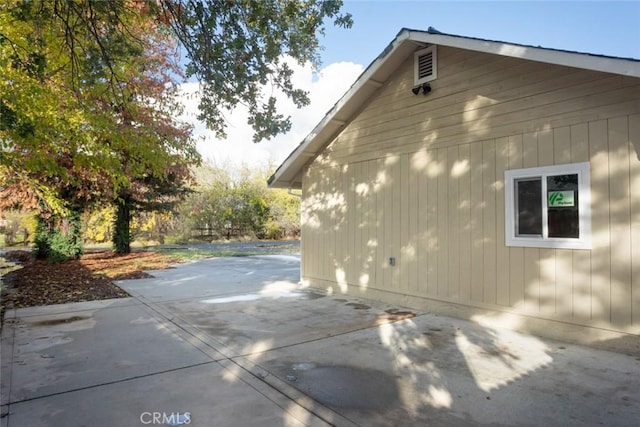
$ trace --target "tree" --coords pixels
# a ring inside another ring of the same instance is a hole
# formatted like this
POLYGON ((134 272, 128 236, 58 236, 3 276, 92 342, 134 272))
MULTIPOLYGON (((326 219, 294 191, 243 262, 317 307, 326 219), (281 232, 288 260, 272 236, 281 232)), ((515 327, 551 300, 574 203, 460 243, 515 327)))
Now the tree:
MULTIPOLYGON (((51 78, 51 61, 64 62, 65 75, 73 87, 83 87, 86 71, 97 71, 124 106, 127 102, 127 95, 120 92, 119 84, 125 71, 119 67, 119 61, 136 53, 142 38, 135 34, 136 28, 145 27, 151 20, 156 27, 167 31, 180 42, 187 56, 186 67, 187 77, 196 77, 201 83, 200 119, 222 136, 226 125, 224 112, 240 104, 248 105, 250 115, 249 123, 255 131, 254 141, 260 141, 290 129, 290 119, 277 113, 275 96, 262 97, 262 89, 269 83, 285 94, 299 107, 309 103, 307 93, 292 87, 292 71, 282 59, 286 55, 301 63, 308 62, 319 64, 319 35, 324 34, 325 20, 333 19, 333 24, 349 28, 352 24, 351 16, 340 12, 342 0, 110 0, 2 0, 0 40, 5 51, 3 56, 11 61, 18 73, 43 80, 51 78), (56 48, 52 50, 50 41, 54 35, 64 43, 55 43, 56 48)), ((24 136, 32 134, 37 122, 10 103, 0 103, 10 117, 11 126, 24 136)))
POLYGON ((224 117, 225 110, 231 109, 239 104, 247 105, 249 112, 249 123, 255 131, 254 141, 258 142, 289 130, 291 126, 290 118, 277 113, 275 96, 269 96, 264 100, 262 90, 269 84, 284 93, 299 107, 309 104, 309 98, 304 91, 294 88, 291 80, 293 72, 282 59, 285 54, 300 63, 311 62, 319 65, 319 35, 324 34, 325 19, 333 19, 335 25, 348 28, 352 25, 351 15, 340 12, 342 0, 235 0, 161 0, 156 3, 160 10, 160 15, 180 41, 187 54, 187 75, 196 77, 201 82, 199 119, 204 121, 208 127, 223 137, 226 124, 224 117))
POLYGON ((165 174, 157 175, 152 173, 133 179, 130 185, 122 188, 115 201, 116 210, 114 221, 113 245, 115 253, 129 253, 131 249, 131 221, 134 214, 138 212, 162 212, 171 211, 177 203, 185 198, 191 191, 189 185, 192 179, 190 169, 182 157, 176 156, 174 164, 170 165, 165 174))
MULTIPOLYGON (((180 74, 174 42, 137 1, 113 2, 122 8, 117 18, 112 17, 109 2, 9 1, 0 16, 4 24, 0 41, 1 65, 9 77, 0 88, 0 105, 4 114, 0 123, 0 139, 3 145, 2 170, 5 187, 31 194, 48 225, 40 229, 49 235, 39 241, 48 241, 54 231, 55 216, 74 218, 97 202, 115 201, 128 216, 131 188, 151 177, 157 181, 174 182, 167 171, 175 164, 198 163, 199 157, 190 138, 191 128, 178 122, 172 116, 180 110, 174 95, 176 88, 174 77, 180 74), (50 108, 43 110, 33 99, 33 93, 43 95, 50 108), (70 16, 75 17, 77 25, 71 27, 70 16)), ((80 226, 71 228, 74 243, 79 240, 80 226)), ((116 236, 128 240, 123 227, 118 226, 116 236)))
POLYGON ((185 240, 191 237, 194 231, 196 237, 212 239, 236 237, 247 238, 276 239, 295 237, 299 234, 299 210, 300 202, 299 198, 288 194, 286 190, 266 188, 266 177, 270 175, 266 170, 244 170, 239 173, 234 173, 209 166, 204 166, 197 169, 195 173, 197 185, 194 190, 178 208, 178 229, 173 229, 185 240))
MULTIPOLYGON (((64 7, 72 9, 76 2, 3 0, 0 16, 0 69, 2 76, 0 83, 0 142, 3 154, 0 164, 6 168, 4 172, 15 180, 28 184, 33 192, 54 211, 61 213, 66 209, 58 190, 66 185, 80 189, 86 182, 86 175, 95 176, 97 172, 103 172, 115 184, 123 179, 117 172, 115 160, 103 143, 106 136, 113 135, 118 123, 108 110, 113 107, 100 101, 106 89, 113 88, 108 64, 103 64, 91 43, 91 34, 79 25, 74 30, 74 43, 69 47, 59 42, 68 36, 57 17, 65 13, 64 7)), ((124 49, 117 57, 116 38, 106 25, 101 32, 105 37, 101 43, 113 46, 112 65, 127 58, 124 49)), ((97 29, 99 20, 92 18, 97 29)), ((86 21, 91 17, 78 15, 86 21)))
MULTIPOLYGON (((265 96, 263 88, 274 88, 284 93, 299 107, 308 103, 308 95, 292 86, 292 71, 283 60, 284 54, 300 62, 318 62, 319 35, 323 33, 326 19, 333 19, 336 26, 351 26, 351 16, 340 12, 342 2, 333 0, 209 0, 0 0, 0 148, 0 179, 30 195, 48 216, 76 216, 94 202, 115 199, 123 209, 123 219, 129 215, 130 191, 134 181, 150 176, 166 180, 166 168, 178 153, 185 162, 198 162, 193 142, 183 136, 189 131, 173 120, 177 106, 172 94, 178 74, 175 39, 186 53, 186 75, 200 80, 200 118, 220 135, 224 135, 226 111, 240 104, 248 107, 256 142, 290 129, 290 119, 278 113, 274 96, 265 96)), ((124 223, 117 229, 124 234, 124 223)))
POLYGON ((290 194, 285 189, 269 189, 266 196, 266 202, 269 207, 269 217, 268 221, 265 225, 265 237, 271 239, 281 239, 291 237, 298 237, 300 234, 300 197, 290 194))

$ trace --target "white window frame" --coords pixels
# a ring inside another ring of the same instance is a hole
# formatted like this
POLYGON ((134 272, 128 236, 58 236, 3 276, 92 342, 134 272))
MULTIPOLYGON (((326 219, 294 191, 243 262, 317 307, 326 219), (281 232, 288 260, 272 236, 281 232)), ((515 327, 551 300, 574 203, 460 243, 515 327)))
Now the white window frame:
POLYGON ((428 47, 420 50, 414 53, 414 85, 419 85, 437 79, 437 45, 432 45, 428 47), (431 51, 432 57, 432 74, 423 78, 419 79, 419 62, 418 58, 431 51))
POLYGON ((591 230, 590 175, 590 162, 576 163, 505 171, 504 175, 505 181, 505 246, 571 249, 591 249, 591 230), (547 201, 547 176, 561 175, 578 174, 578 196, 579 238, 553 238, 548 236, 547 214, 548 210, 547 201), (528 178, 540 178, 542 186, 542 236, 517 236, 516 231, 516 224, 515 181, 528 178))

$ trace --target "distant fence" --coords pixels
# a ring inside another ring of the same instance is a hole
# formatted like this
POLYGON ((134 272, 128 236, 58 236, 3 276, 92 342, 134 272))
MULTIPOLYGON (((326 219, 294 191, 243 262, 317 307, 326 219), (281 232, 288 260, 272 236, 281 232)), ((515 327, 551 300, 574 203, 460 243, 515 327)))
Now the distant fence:
POLYGON ((206 227, 202 228, 191 228, 191 237, 196 239, 200 239, 217 240, 223 238, 229 239, 232 237, 238 237, 242 236, 241 231, 239 227, 232 227, 227 229, 222 233, 218 231, 211 228, 206 227))

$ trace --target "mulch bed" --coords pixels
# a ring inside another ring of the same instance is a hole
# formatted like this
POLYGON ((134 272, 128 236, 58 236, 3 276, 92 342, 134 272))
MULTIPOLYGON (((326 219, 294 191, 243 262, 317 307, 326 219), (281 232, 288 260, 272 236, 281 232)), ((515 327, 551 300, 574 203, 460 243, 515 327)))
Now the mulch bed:
POLYGON ((3 255, 6 259, 23 264, 23 268, 9 273, 2 279, 8 291, 3 296, 2 306, 17 308, 128 297, 129 294, 114 284, 113 280, 131 279, 151 277, 142 270, 167 268, 173 260, 169 257, 151 252, 139 252, 123 255, 118 255, 111 252, 101 252, 86 254, 79 259, 57 264, 52 264, 44 260, 37 260, 27 251, 11 251, 3 255))
POLYGON ((129 297, 127 293, 112 283, 110 278, 95 274, 90 270, 81 265, 79 260, 56 264, 52 264, 42 260, 35 260, 29 255, 25 258, 24 252, 16 254, 9 252, 4 256, 9 260, 15 262, 20 260, 24 267, 6 275, 4 281, 9 289, 5 298, 5 303, 16 308, 116 298, 129 297))

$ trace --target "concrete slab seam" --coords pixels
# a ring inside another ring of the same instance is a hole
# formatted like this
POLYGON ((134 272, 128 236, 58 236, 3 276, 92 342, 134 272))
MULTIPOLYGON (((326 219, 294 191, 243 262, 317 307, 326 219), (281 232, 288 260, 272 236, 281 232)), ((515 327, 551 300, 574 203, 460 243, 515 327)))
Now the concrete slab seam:
POLYGON ((147 312, 158 320, 164 323, 168 323, 170 330, 186 342, 217 362, 221 360, 228 359, 230 356, 222 350, 225 346, 221 343, 210 337, 204 339, 202 331, 187 324, 187 322, 169 311, 160 305, 155 304, 148 302, 144 302, 143 304, 147 312), (209 341, 215 341, 217 345, 212 345, 209 341), (194 338, 198 341, 194 343, 190 338, 194 338), (212 355, 212 351, 216 353, 212 355))
POLYGON ((88 386, 75 388, 54 393, 28 398, 8 402, 8 405, 40 400, 51 397, 63 395, 80 391, 89 390, 105 386, 124 383, 141 379, 147 378, 197 367, 205 366, 216 363, 216 361, 209 361, 207 362, 198 363, 171 369, 131 377, 117 380, 104 382, 99 384, 95 384, 88 386))
MULTIPOLYGON (((194 338, 208 348, 224 356, 214 361, 219 363, 227 370, 231 371, 229 364, 233 364, 248 376, 238 376, 238 370, 233 370, 232 374, 289 414, 298 419, 289 409, 257 387, 253 381, 257 381, 268 386, 270 391, 274 392, 278 395, 285 397, 288 401, 297 405, 314 417, 329 425, 334 425, 326 418, 343 419, 342 425, 356 425, 352 422, 347 420, 341 415, 325 407, 320 415, 306 405, 301 404, 303 400, 308 398, 293 387, 281 381, 275 384, 256 374, 249 368, 235 361, 229 348, 191 325, 184 319, 170 312, 160 304, 151 302, 140 296, 139 298, 148 309, 154 312, 156 317, 172 324, 194 338), (215 342, 216 346, 210 342, 215 342)), ((211 354, 190 340, 184 340, 211 358, 211 354)), ((317 401, 313 403, 320 405, 317 401)))
POLYGON ((220 363, 231 363, 239 367, 253 377, 277 392, 284 395, 289 400, 294 402, 330 425, 353 426, 358 425, 344 416, 336 412, 317 401, 313 401, 313 405, 309 404, 312 399, 294 387, 282 380, 260 365, 254 363, 242 356, 239 356, 220 363), (266 375, 258 371, 263 371, 267 373, 266 375))
MULTIPOLYGON (((250 377, 267 385, 279 394, 283 395, 288 399, 325 422, 334 425, 327 419, 339 420, 338 425, 353 426, 358 424, 314 400, 312 405, 306 403, 311 399, 294 387, 279 379, 265 368, 249 361, 246 357, 262 353, 284 349, 289 347, 311 343, 368 330, 373 329, 380 325, 376 324, 338 333, 328 336, 308 340, 289 345, 280 346, 257 352, 239 354, 234 356, 228 346, 216 340, 198 328, 190 325, 188 321, 168 310, 164 305, 170 302, 154 303, 141 296, 150 309, 155 311, 165 319, 195 338, 207 347, 221 354, 224 358, 216 360, 227 368, 232 364, 237 366, 247 373, 250 377), (259 375, 258 369, 268 373, 268 375, 259 375)), ((389 320, 389 323, 396 323, 405 321, 405 319, 389 320)), ((419 317, 429 314, 425 312, 420 312, 414 317, 419 317)), ((274 401, 261 391, 256 389, 268 399, 274 401)), ((191 345, 199 346, 190 341, 191 345)), ((242 381, 247 382, 246 376, 242 381)), ((277 405, 285 410, 282 405, 277 405)))

